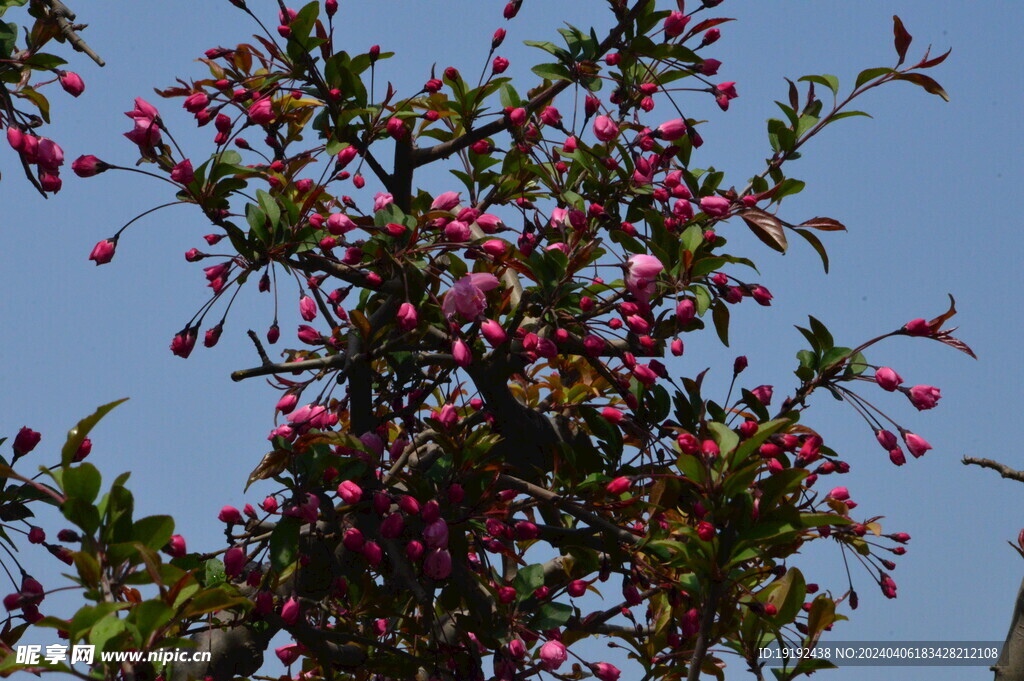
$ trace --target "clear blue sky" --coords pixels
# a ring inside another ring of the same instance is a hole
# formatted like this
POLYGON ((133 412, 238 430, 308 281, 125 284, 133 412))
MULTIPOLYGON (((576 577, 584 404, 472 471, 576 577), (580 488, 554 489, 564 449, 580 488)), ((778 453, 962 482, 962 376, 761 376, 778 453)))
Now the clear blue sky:
MULTIPOLYGON (((828 398, 819 399, 809 418, 854 468, 844 480, 866 515, 885 514, 885 529, 914 536, 896 571, 899 599, 885 600, 865 573, 853 572, 862 605, 833 635, 838 640, 1002 640, 1021 573, 1021 559, 1006 544, 1024 525, 1024 488, 958 462, 964 454, 989 456, 1024 469, 1018 444, 1021 310, 1019 211, 1013 198, 1022 176, 1020 26, 1024 25, 1024 4, 1009 1, 911 0, 839 2, 728 0, 715 13, 735 17, 710 55, 722 60, 721 80, 736 80, 740 95, 727 114, 695 103, 691 115, 708 118, 702 159, 728 172, 728 183, 742 185, 767 155, 764 119, 778 114, 771 101, 785 98, 785 76, 832 72, 848 86, 861 68, 892 64, 891 15, 898 12, 915 38, 913 57, 928 43, 954 54, 934 73, 953 98, 949 104, 902 83, 872 93, 862 104, 876 118, 841 121, 815 142, 789 172, 809 183, 803 194, 787 200, 783 215, 795 221, 823 214, 844 221, 850 233, 828 236, 833 274, 825 277, 811 248, 797 243, 784 258, 766 250, 737 224, 729 228, 738 252, 754 256, 776 301, 771 310, 744 308, 734 316, 733 349, 722 350, 711 335, 687 338, 687 355, 675 368, 691 374, 712 365, 723 384, 734 354, 750 357, 749 384, 774 383, 783 392, 795 384, 792 370, 801 339, 793 327, 811 313, 828 324, 839 341, 852 344, 916 318, 944 312, 947 291, 958 298, 960 335, 974 347, 980 362, 933 343, 897 339, 868 358, 894 367, 910 382, 940 385, 944 397, 938 409, 918 414, 898 397, 874 393, 896 418, 931 442, 935 450, 897 470, 856 415, 828 398)), ((243 294, 215 351, 198 348, 187 362, 172 356, 166 346, 207 295, 200 268, 181 257, 210 230, 197 212, 178 206, 145 219, 124 236, 113 264, 98 269, 85 259, 93 245, 138 213, 168 199, 162 184, 124 175, 78 181, 68 170, 63 192, 46 202, 30 191, 11 152, 0 150, 0 291, 3 404, 0 433, 12 435, 24 423, 44 433, 40 463, 52 461, 68 427, 99 404, 128 395, 132 398, 95 430, 93 461, 109 478, 130 469, 139 514, 173 512, 191 547, 214 547, 223 536, 215 514, 224 503, 241 504, 244 481, 265 450, 275 397, 264 383, 232 384, 228 372, 256 363, 244 329, 264 330, 273 317, 266 300, 243 294)), ((119 163, 135 159, 123 113, 140 94, 161 107, 177 138, 198 157, 205 146, 176 102, 158 102, 151 88, 204 72, 192 60, 208 47, 246 40, 252 26, 227 3, 109 2, 72 3, 90 27, 86 37, 110 64, 103 71, 76 58, 88 89, 77 102, 54 90, 55 123, 49 130, 71 159, 88 152, 119 163)), ((399 53, 378 72, 406 91, 426 80, 431 62, 478 73, 493 29, 503 24, 500 0, 437 2, 342 2, 342 44, 357 52, 376 42, 399 53)), ((527 1, 502 50, 520 76, 539 55, 520 46, 524 39, 551 39, 560 19, 585 27, 605 4, 591 0, 527 1)), ((841 590, 844 580, 838 551, 815 551, 797 563, 809 578, 841 590)), ((910 681, 991 678, 985 669, 909 668, 897 673, 910 681)), ((835 680, 893 678, 895 670, 864 668, 825 673, 835 680)), ((443 176, 419 179, 432 192, 452 187, 443 176)), ((60 567, 48 559, 37 568, 52 584, 60 567)), ((250 0, 250 6, 271 9, 270 0, 250 0)), ((286 331, 299 319, 281 315, 286 331)), ((736 664, 727 678, 745 678, 736 664)))

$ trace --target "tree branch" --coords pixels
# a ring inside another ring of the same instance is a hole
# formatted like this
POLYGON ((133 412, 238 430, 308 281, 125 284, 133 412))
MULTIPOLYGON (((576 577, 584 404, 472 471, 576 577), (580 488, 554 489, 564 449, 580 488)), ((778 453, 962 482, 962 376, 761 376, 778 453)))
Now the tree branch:
POLYGON ((965 456, 962 460, 963 465, 975 465, 994 470, 1000 473, 1001 477, 1014 480, 1020 482, 1024 482, 1024 471, 1015 470, 1004 464, 988 459, 965 456))
POLYGON ((50 15, 56 22, 62 34, 75 50, 83 53, 90 57, 100 67, 106 66, 104 60, 90 48, 86 42, 76 31, 72 22, 76 19, 76 15, 60 0, 43 0, 43 4, 48 6, 50 15))

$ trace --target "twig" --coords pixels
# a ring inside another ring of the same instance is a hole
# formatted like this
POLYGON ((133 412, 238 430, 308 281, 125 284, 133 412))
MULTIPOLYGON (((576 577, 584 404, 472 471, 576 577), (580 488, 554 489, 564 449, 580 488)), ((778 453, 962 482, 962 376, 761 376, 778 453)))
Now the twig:
POLYGON ((50 16, 54 18, 62 34, 74 49, 87 55, 100 67, 105 66, 105 62, 99 55, 95 53, 82 37, 75 31, 75 25, 71 23, 76 19, 76 15, 60 0, 43 0, 44 4, 48 5, 50 10, 50 16))
POLYGON ((260 340, 255 331, 249 329, 247 333, 254 344, 263 365, 266 366, 272 364, 264 349, 260 340))
POLYGON ((1015 470, 1004 464, 988 459, 965 456, 962 460, 963 465, 975 465, 994 470, 1000 473, 1001 477, 1011 479, 1020 482, 1024 482, 1024 471, 1015 470))

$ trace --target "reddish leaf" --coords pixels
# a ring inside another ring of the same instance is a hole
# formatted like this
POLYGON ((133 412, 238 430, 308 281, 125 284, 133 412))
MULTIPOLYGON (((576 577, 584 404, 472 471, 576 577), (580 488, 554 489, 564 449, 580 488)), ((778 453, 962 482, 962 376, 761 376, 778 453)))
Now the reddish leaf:
POLYGON ((932 59, 928 59, 928 51, 925 55, 921 62, 914 67, 917 68, 930 68, 939 65, 948 57, 951 52, 951 48, 941 55, 932 59))
POLYGON ((938 332, 943 324, 955 315, 957 312, 955 305, 955 299, 951 294, 947 294, 950 300, 950 306, 946 312, 929 321, 928 323, 931 329, 932 333, 938 332))
POLYGON ((711 28, 727 22, 733 21, 736 19, 728 18, 714 18, 702 21, 691 28, 690 32, 694 34, 711 28))
POLYGON ((747 225, 758 238, 772 249, 785 253, 788 248, 788 244, 781 221, 777 217, 759 209, 750 209, 740 214, 747 225))
POLYGON ((912 41, 912 36, 908 33, 899 17, 894 15, 893 17, 894 25, 894 42, 895 48, 899 57, 899 64, 903 63, 908 49, 912 41))
POLYGON ((787 78, 786 79, 789 85, 788 95, 790 107, 796 112, 799 108, 799 94, 796 86, 794 82, 787 78))
POLYGON ((977 357, 970 347, 962 341, 948 334, 950 332, 943 332, 935 336, 935 339, 976 359, 977 357))
POLYGON ((917 73, 905 73, 896 75, 892 78, 895 80, 902 80, 910 82, 920 86, 928 92, 939 96, 948 102, 950 98, 938 82, 928 76, 917 73))
POLYGON ((799 225, 799 227, 814 229, 822 231, 847 231, 847 228, 841 223, 831 218, 825 217, 815 217, 799 225))

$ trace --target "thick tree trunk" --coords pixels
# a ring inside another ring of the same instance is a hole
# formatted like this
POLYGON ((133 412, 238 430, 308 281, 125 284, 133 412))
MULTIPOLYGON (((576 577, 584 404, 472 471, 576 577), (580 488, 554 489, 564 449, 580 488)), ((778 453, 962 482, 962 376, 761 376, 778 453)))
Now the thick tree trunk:
POLYGON ((995 681, 1024 681, 1024 581, 1023 579, 1015 601, 1011 623, 1002 652, 996 664, 991 668, 995 673, 995 681))

